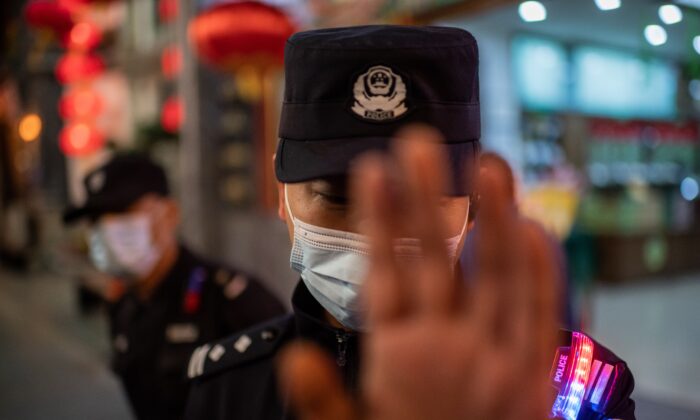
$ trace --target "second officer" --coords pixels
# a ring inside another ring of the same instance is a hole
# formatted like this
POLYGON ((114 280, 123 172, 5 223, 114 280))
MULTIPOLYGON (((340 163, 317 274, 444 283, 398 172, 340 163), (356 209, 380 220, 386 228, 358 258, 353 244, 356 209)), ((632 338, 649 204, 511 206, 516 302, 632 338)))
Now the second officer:
POLYGON ((177 238, 177 228, 180 220, 177 203, 169 196, 169 189, 164 170, 145 157, 134 154, 118 155, 86 176, 84 180, 87 197, 84 206, 68 208, 64 215, 66 224, 82 218, 89 221, 89 251, 91 260, 98 270, 114 277, 117 291, 109 310, 113 355, 113 369, 120 378, 135 416, 140 419, 181 419, 187 394, 186 369, 189 356, 196 347, 283 313, 284 309, 280 302, 253 277, 208 261, 191 252, 177 238))

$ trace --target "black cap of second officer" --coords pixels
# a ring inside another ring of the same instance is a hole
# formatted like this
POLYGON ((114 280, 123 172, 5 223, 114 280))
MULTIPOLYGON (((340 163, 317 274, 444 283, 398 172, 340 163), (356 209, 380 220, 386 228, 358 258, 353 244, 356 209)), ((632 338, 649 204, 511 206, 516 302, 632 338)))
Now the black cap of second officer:
POLYGON ((116 155, 103 165, 87 174, 83 181, 87 197, 85 203, 79 207, 71 206, 64 211, 63 219, 66 224, 82 218, 96 219, 107 213, 118 213, 127 211, 129 207, 141 198, 148 194, 167 196, 169 192, 166 174, 162 168, 145 156, 133 153, 116 155))
POLYGON ((314 30, 295 34, 288 40, 285 52, 285 88, 279 132, 279 142, 276 157, 276 176, 282 182, 299 182, 317 178, 346 174, 354 157, 368 150, 385 150, 399 129, 409 123, 426 123, 438 129, 443 135, 453 174, 454 194, 461 195, 472 193, 480 145, 480 111, 477 42, 469 32, 458 28, 378 25, 370 26, 314 30))

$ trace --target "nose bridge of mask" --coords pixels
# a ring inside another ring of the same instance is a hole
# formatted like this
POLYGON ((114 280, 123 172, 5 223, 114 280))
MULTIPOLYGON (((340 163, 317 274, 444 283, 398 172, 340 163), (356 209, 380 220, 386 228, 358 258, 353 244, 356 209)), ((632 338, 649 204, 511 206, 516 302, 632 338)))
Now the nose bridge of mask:
POLYGON ((318 247, 330 250, 354 252, 367 255, 368 251, 368 239, 363 235, 355 233, 327 228, 322 227, 306 223, 295 217, 292 212, 289 204, 287 188, 285 183, 285 201, 286 209, 291 219, 294 226, 294 236, 314 247, 318 247))
POLYGON ((460 240, 463 238, 467 228, 469 220, 469 215, 468 211, 464 218, 464 222, 460 231, 456 236, 451 237, 446 240, 447 246, 448 255, 452 258, 457 258, 457 250, 460 244, 460 240))
MULTIPOLYGON (((367 237, 360 234, 320 227, 303 222, 294 216, 289 205, 287 185, 285 183, 285 206, 294 226, 294 237, 315 248, 325 249, 329 251, 346 251, 367 256, 369 250, 369 241, 367 237)), ((421 254, 421 244, 418 238, 398 238, 393 241, 396 257, 415 258, 421 254)), ((468 225, 468 214, 466 214, 460 232, 456 235, 446 239, 447 253, 452 258, 456 258, 457 249, 468 225)), ((295 250, 300 251, 293 248, 293 255, 295 250)), ((298 248, 295 243, 294 248, 298 248)))

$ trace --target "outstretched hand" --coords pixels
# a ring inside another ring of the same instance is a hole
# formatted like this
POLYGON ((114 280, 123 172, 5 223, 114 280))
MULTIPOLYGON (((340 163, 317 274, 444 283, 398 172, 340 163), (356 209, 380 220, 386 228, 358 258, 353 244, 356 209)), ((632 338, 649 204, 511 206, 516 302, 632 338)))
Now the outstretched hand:
POLYGON ((438 211, 440 196, 447 190, 446 159, 439 145, 439 134, 426 127, 414 127, 404 131, 395 143, 393 159, 373 154, 362 159, 353 172, 353 194, 364 220, 365 233, 371 240, 370 266, 364 293, 369 306, 368 333, 363 340, 361 385, 358 397, 351 397, 344 389, 333 362, 319 349, 309 344, 294 344, 283 353, 280 364, 280 380, 300 420, 520 419, 544 419, 548 412, 548 373, 553 356, 555 335, 556 300, 555 267, 547 240, 539 230, 521 220, 513 208, 508 193, 505 176, 495 167, 482 168, 479 187, 482 196, 477 223, 476 262, 468 288, 454 274, 445 247, 446 230, 438 211), (394 239, 404 236, 409 231, 422 242, 423 258, 407 267, 394 254, 394 239))

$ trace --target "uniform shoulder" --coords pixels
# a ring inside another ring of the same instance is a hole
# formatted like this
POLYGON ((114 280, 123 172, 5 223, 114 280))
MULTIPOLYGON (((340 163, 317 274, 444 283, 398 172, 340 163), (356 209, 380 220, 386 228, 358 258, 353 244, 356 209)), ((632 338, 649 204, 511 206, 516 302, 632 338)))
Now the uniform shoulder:
POLYGON ((195 349, 190 358, 187 374, 189 379, 200 379, 218 374, 255 361, 273 356, 282 345, 293 337, 294 326, 293 315, 287 314, 244 330, 220 340, 205 344, 195 349))
POLYGON ((191 264, 195 266, 190 275, 190 283, 204 282, 217 286, 207 290, 224 296, 229 300, 234 300, 248 290, 253 289, 257 290, 261 287, 260 282, 256 277, 244 271, 200 256, 200 255, 187 250, 187 254, 190 258, 191 264))

